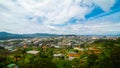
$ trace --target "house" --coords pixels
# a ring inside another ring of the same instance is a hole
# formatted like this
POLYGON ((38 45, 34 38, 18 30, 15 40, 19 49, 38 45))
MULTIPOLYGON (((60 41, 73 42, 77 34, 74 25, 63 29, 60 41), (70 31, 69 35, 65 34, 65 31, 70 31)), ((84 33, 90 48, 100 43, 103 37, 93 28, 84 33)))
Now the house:
POLYGON ((15 47, 13 46, 5 46, 5 50, 6 49, 10 51, 14 51, 15 49, 15 47))
POLYGON ((53 54, 53 55, 55 58, 64 57, 64 55, 62 54, 53 54))
POLYGON ((33 51, 27 51, 28 54, 34 54, 35 55, 39 53, 39 51, 31 50, 33 51))
POLYGON ((78 58, 80 56, 75 52, 69 52, 68 55, 68 60, 73 60, 74 58, 78 58))
POLYGON ((96 54, 100 54, 101 52, 99 48, 94 48, 90 47, 89 50, 90 51, 96 54))
POLYGON ((57 45, 53 46, 56 48, 60 48, 60 46, 55 46, 57 45))
POLYGON ((80 51, 84 51, 84 48, 76 47, 75 47, 72 49, 80 51))

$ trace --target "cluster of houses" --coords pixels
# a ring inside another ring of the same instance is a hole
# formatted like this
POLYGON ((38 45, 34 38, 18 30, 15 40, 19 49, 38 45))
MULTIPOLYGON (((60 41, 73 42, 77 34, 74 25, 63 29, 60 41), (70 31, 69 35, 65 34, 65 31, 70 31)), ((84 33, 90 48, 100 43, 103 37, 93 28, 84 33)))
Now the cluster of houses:
MULTIPOLYGON (((93 42, 95 39, 99 39, 103 37, 98 37, 94 36, 90 37, 92 36, 88 37, 90 36, 66 36, 68 37, 64 36, 63 37, 59 37, 45 38, 36 38, 26 39, 22 39, 15 41, 17 40, 7 40, 7 43, 5 39, 5 43, 3 40, 2 43, 0 41, 0 46, 1 46, 10 51, 16 51, 18 47, 23 48, 28 48, 28 46, 41 47, 44 49, 53 47, 58 49, 67 48, 69 47, 73 49, 74 50, 80 51, 82 53, 80 54, 74 51, 66 53, 68 54, 66 55, 65 55, 61 53, 55 53, 53 56, 56 58, 60 57, 64 57, 67 56, 68 58, 68 60, 73 60, 71 59, 77 58, 82 54, 84 53, 84 50, 88 50, 88 54, 95 53, 95 54, 99 54, 101 53, 100 48, 96 48, 92 47, 86 48, 81 47, 81 45, 87 43, 85 44, 93 42)), ((41 51, 38 51, 34 49, 26 52, 28 54, 33 54, 35 55, 39 53, 41 51)), ((117 37, 104 37, 102 38, 109 39, 117 39, 117 37)))
MULTIPOLYGON (((87 52, 87 54, 93 54, 93 53, 97 55, 101 54, 101 48, 99 47, 87 47, 85 48, 81 45, 86 44, 88 44, 93 42, 95 40, 103 38, 104 39, 111 39, 115 40, 118 38, 116 37, 98 37, 94 36, 90 37, 86 36, 88 37, 80 36, 68 36, 66 37, 60 37, 44 38, 35 38, 27 39, 23 39, 17 40, 19 39, 14 40, 10 40, 0 41, 0 46, 7 50, 12 51, 12 52, 17 51, 18 48, 25 49, 26 49, 30 46, 34 46, 32 47, 34 48, 31 50, 26 51, 26 54, 30 54, 37 55, 40 51, 36 49, 33 49, 35 48, 40 47, 44 49, 51 48, 51 47, 54 48, 62 50, 63 49, 67 48, 71 48, 73 50, 71 51, 68 50, 66 54, 62 53, 63 52, 55 53, 54 52, 53 57, 58 59, 61 58, 65 59, 66 60, 70 60, 70 61, 76 58, 78 58, 82 55, 87 52)), ((17 68, 19 67, 15 64, 10 64, 6 67, 11 68, 17 68)), ((12 58, 16 61, 16 60, 20 60, 22 58, 20 57, 15 58, 14 56, 9 56, 12 58)), ((81 61, 82 64, 85 60, 82 60, 84 61, 81 61)), ((83 57, 86 58, 88 57, 83 57)))

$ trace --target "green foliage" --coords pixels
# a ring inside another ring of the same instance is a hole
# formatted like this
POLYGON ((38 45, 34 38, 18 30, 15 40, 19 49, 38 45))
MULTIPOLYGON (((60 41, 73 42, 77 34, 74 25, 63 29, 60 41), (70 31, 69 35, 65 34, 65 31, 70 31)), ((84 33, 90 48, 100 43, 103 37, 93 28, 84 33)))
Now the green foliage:
POLYGON ((57 66, 57 68, 72 68, 72 67, 69 61, 65 60, 58 60, 55 62, 57 66))
POLYGON ((6 58, 1 56, 0 57, 0 68, 1 68, 5 67, 6 63, 5 64, 6 58))
MULTIPOLYGON (((24 63, 19 64, 20 66, 20 68, 56 68, 55 64, 50 61, 52 60, 45 58, 46 59, 42 58, 37 58, 33 57, 35 58, 31 58, 31 60, 29 60, 29 62, 27 57, 25 61, 27 61, 23 64, 24 63)), ((29 59, 30 59, 30 58, 29 58, 29 59)))
POLYGON ((117 44, 120 44, 120 39, 119 37, 116 41, 117 44))
MULTIPOLYGON (((22 49, 18 48, 18 50, 13 52, 11 52, 2 48, 0 50, 0 68, 2 68, 7 67, 5 66, 11 63, 14 63, 18 65, 19 67, 20 68, 120 68, 120 53, 119 55, 120 51, 120 38, 115 41, 116 40, 111 40, 101 39, 94 42, 95 46, 93 46, 93 47, 97 46, 95 47, 100 47, 101 53, 102 54, 97 54, 93 53, 91 54, 87 53, 88 51, 86 47, 86 51, 85 49, 84 54, 80 57, 70 61, 66 59, 63 58, 55 59, 53 56, 54 53, 61 53, 65 55, 65 57, 67 56, 68 52, 69 51, 75 51, 72 49, 70 48, 63 49, 49 48, 44 49, 39 47, 35 50, 41 51, 36 55, 29 54, 25 53, 29 50, 32 50, 33 48, 32 46, 28 46, 30 47, 26 49, 22 49), (20 58, 20 60, 14 61, 14 59, 18 59, 16 58, 20 58), (13 58, 9 57, 11 56, 15 57, 13 58)), ((74 52, 78 52, 78 53, 81 51, 76 51, 74 52)))
POLYGON ((106 40, 102 39, 104 40, 98 40, 93 43, 101 44, 101 47, 102 53, 99 55, 92 54, 88 56, 87 62, 86 65, 88 65, 89 68, 119 68, 120 67, 119 63, 120 65, 120 53, 119 55, 120 51, 120 46, 116 46, 114 45, 120 43, 118 41, 120 40, 113 41, 115 40, 106 40))

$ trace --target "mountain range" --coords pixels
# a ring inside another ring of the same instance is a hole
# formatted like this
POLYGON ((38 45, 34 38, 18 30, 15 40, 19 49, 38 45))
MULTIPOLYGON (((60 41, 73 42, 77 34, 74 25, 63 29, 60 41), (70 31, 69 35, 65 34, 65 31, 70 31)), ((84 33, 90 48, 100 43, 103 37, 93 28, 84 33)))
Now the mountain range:
POLYGON ((5 32, 0 32, 0 40, 13 39, 28 38, 39 37, 49 37, 58 36, 60 35, 54 34, 42 33, 29 34, 16 34, 5 32))
MULTIPOLYGON (((41 33, 27 34, 16 34, 5 32, 0 32, 0 40, 13 39, 19 39, 24 38, 28 38, 41 37, 50 37, 63 36, 76 36, 78 35, 71 34, 63 35, 53 34, 45 33, 41 33)), ((107 34, 99 35, 95 34, 81 35, 82 36, 120 36, 120 33, 116 33, 118 34, 107 34)), ((79 34, 78 36, 80 36, 79 34)))

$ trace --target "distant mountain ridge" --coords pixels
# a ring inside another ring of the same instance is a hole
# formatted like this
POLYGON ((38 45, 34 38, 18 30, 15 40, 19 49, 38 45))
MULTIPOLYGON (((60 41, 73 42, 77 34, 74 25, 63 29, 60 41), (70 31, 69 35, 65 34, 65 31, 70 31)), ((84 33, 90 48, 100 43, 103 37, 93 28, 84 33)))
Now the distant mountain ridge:
POLYGON ((47 37, 58 36, 60 35, 54 34, 41 33, 29 34, 14 34, 6 32, 0 32, 0 40, 13 39, 26 38, 39 37, 47 37))
MULTIPOLYGON (((27 38, 40 37, 49 37, 62 36, 77 36, 77 35, 71 34, 64 35, 52 34, 45 33, 41 33, 27 34, 16 34, 5 32, 0 32, 0 40, 12 39, 16 39, 27 38)), ((89 34, 83 35, 78 35, 79 36, 119 36, 120 38, 120 33, 116 34, 114 34, 108 35, 110 34, 105 34, 101 35, 103 34, 99 35, 95 34, 91 34, 87 35, 89 34)))

